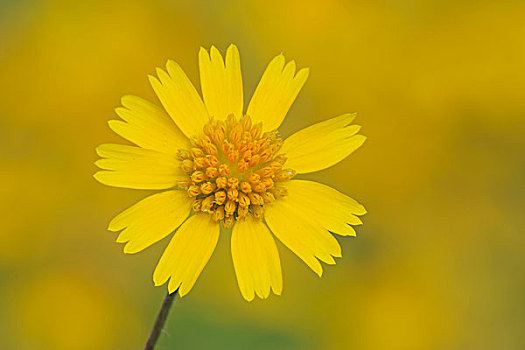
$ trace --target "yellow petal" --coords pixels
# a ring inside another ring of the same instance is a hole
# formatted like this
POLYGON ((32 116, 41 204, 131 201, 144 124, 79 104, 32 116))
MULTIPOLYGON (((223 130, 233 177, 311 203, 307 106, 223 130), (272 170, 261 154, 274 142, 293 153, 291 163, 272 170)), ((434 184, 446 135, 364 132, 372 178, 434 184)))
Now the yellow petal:
POLYGON ((309 72, 308 68, 302 69, 295 75, 295 62, 291 61, 285 66, 285 59, 283 55, 278 55, 269 64, 260 81, 248 106, 247 115, 249 115, 254 123, 262 122, 264 131, 277 129, 281 124, 295 99, 307 79, 309 72))
POLYGON ((362 135, 355 135, 361 128, 357 125, 349 125, 357 114, 346 114, 313 125, 297 132, 286 139, 280 151, 285 154, 288 159, 286 163, 286 167, 293 169, 299 173, 307 173, 322 170, 338 163, 362 145, 367 138, 362 135))
POLYGON ((167 61, 167 69, 168 73, 161 69, 157 69, 158 79, 149 75, 150 82, 160 101, 168 113, 183 133, 188 137, 196 136, 201 134, 204 124, 208 122, 208 115, 202 100, 189 79, 178 64, 171 60, 167 61))
POLYGON ((275 236, 285 245, 308 265, 314 272, 320 276, 322 275, 322 267, 318 260, 319 259, 327 263, 334 263, 332 256, 340 256, 340 248, 337 242, 333 236, 310 218, 304 215, 285 199, 282 199, 266 208, 265 219, 269 227, 275 236))
POLYGON ((302 212, 323 226, 324 229, 342 236, 355 236, 355 232, 350 225, 362 225, 362 221, 356 216, 366 214, 366 209, 354 199, 330 187, 317 182, 304 180, 292 180, 285 184, 288 191, 287 199, 293 202, 296 207, 302 212))
POLYGON ((266 298, 270 295, 270 287, 276 295, 280 295, 282 291, 282 276, 279 256, 275 242, 268 229, 264 223, 249 214, 245 219, 241 219, 236 222, 232 232, 231 243, 231 251, 235 270, 240 290, 244 298, 248 301, 254 300, 254 293, 261 298, 266 298))
POLYGON ((174 231, 190 214, 192 201, 188 196, 186 191, 174 190, 170 190, 147 197, 121 213, 110 222, 108 229, 115 232, 121 230, 116 242, 123 243, 127 242, 124 248, 124 252, 132 254, 140 251, 159 241, 174 231))
POLYGON ((335 264, 333 257, 341 257, 341 250, 339 244, 329 231, 344 235, 354 235, 355 233, 348 223, 359 224, 359 219, 352 214, 361 215, 366 212, 364 208, 354 200, 327 186, 311 181, 293 180, 287 183, 288 195, 272 204, 268 205, 265 214, 265 220, 271 230, 278 239, 297 255, 315 272, 320 276, 322 272, 322 267, 317 259, 329 264, 335 264))
POLYGON ((188 148, 189 142, 188 140, 164 111, 163 109, 148 101, 136 96, 126 95, 121 100, 123 107, 119 107, 115 109, 116 113, 125 121, 117 120, 113 120, 109 121, 109 125, 112 130, 124 138, 143 148, 149 149, 168 154, 175 155, 178 149, 184 148, 188 148))
POLYGON ((178 181, 187 177, 180 168, 180 162, 173 156, 155 151, 127 145, 111 144, 104 144, 97 147, 97 154, 106 159, 100 159, 94 163, 104 171, 97 172, 94 176, 98 181, 106 185, 118 187, 141 189, 167 189, 175 186, 178 181))
POLYGON ((207 262, 210 258, 216 246, 218 240, 220 229, 219 225, 211 220, 208 214, 197 214, 192 216, 178 229, 162 256, 155 270, 153 277, 155 285, 162 285, 170 278, 168 289, 169 293, 176 291, 179 287, 179 293, 181 297, 187 294, 192 288, 207 262))
POLYGON ((243 116, 243 92, 239 53, 237 47, 233 44, 227 49, 226 56, 226 62, 225 64, 219 51, 212 45, 209 55, 206 49, 201 48, 199 54, 199 62, 201 86, 203 97, 209 116, 213 117, 220 120, 225 120, 228 115, 233 113, 237 119, 243 116))

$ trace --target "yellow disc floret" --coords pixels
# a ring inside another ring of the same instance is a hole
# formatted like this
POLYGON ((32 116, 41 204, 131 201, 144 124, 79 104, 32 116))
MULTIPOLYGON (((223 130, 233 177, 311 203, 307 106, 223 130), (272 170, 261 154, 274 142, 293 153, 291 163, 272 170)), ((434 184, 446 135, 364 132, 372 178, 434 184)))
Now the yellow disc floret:
POLYGON ((283 169, 286 159, 285 155, 277 154, 283 143, 277 131, 262 133, 262 124, 252 125, 251 117, 245 116, 238 121, 232 113, 225 121, 210 120, 203 128, 204 136, 191 138, 191 149, 178 149, 178 157, 181 162, 181 169, 188 175, 187 179, 179 181, 178 186, 187 190, 189 196, 195 198, 192 208, 196 212, 208 212, 214 221, 223 223, 224 228, 232 227, 236 219, 244 216, 249 212, 259 219, 264 219, 264 204, 272 202, 287 195, 286 188, 279 184, 288 181, 295 175, 295 171, 291 169, 283 169))

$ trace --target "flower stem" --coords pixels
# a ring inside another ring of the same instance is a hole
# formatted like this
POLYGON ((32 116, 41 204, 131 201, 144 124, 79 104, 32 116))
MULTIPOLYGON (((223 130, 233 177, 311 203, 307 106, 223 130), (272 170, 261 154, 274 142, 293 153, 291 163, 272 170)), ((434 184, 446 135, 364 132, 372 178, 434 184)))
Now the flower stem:
POLYGON ((167 318, 171 305, 172 305, 178 290, 170 294, 168 293, 165 297, 163 301, 153 328, 151 332, 145 347, 144 350, 152 350, 154 349, 162 330, 167 318))

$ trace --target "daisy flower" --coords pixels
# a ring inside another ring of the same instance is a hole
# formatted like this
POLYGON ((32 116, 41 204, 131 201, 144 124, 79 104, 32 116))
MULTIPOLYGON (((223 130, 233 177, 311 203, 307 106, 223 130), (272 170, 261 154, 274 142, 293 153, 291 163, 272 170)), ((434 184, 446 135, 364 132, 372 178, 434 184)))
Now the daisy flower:
POLYGON ((231 45, 224 56, 213 46, 209 52, 201 47, 199 54, 199 64, 202 98, 176 61, 168 60, 166 70, 156 69, 157 77, 149 76, 149 81, 164 108, 135 96, 124 96, 116 113, 122 119, 109 121, 110 129, 135 145, 105 144, 98 146, 96 152, 101 158, 94 163, 102 169, 93 176, 103 184, 116 187, 163 191, 145 198, 114 218, 109 225, 109 231, 120 231, 116 242, 125 243, 124 253, 137 253, 175 232, 154 271, 153 280, 155 285, 168 284, 168 293, 179 291, 181 298, 190 291, 214 251, 222 228, 224 233, 231 231, 231 253, 241 295, 250 302, 256 296, 267 299, 271 291, 280 296, 282 289, 282 273, 275 237, 299 257, 318 275, 322 274, 321 262, 335 264, 334 257, 341 257, 341 248, 332 233, 344 236, 356 236, 352 225, 362 224, 358 216, 366 213, 365 208, 355 200, 323 184, 306 180, 292 179, 298 174, 306 174, 327 168, 341 161, 363 144, 366 138, 358 133, 360 126, 351 124, 356 114, 345 114, 308 127, 283 140, 277 130, 305 82, 310 71, 306 68, 296 71, 295 61, 285 63, 284 55, 278 55, 268 65, 244 113, 244 102, 239 53, 235 45, 231 45))

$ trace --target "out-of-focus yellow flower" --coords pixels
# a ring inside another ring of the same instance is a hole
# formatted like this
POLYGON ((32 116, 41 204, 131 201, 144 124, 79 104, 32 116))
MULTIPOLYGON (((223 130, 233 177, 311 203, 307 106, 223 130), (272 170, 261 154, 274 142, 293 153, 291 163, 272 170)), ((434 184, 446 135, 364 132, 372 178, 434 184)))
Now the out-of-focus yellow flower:
POLYGON ((110 291, 111 289, 101 286, 87 276, 66 269, 50 271, 28 279, 16 281, 7 293, 2 294, 2 309, 5 314, 7 323, 16 346, 6 346, 2 342, 2 349, 47 349, 66 350, 73 349, 78 350, 132 348, 132 344, 142 338, 141 323, 136 310, 128 308, 126 304, 118 300, 116 293, 110 291), (107 331, 115 324, 119 324, 120 328, 114 331, 107 331))
POLYGON ((124 253, 136 253, 159 241, 178 228, 157 266, 152 279, 157 286, 169 280, 168 289, 170 293, 178 290, 182 297, 189 292, 215 249, 220 231, 220 222, 225 229, 233 228, 231 239, 231 253, 241 293, 250 302, 254 297, 267 298, 271 290, 278 295, 282 292, 282 278, 279 254, 272 233, 320 276, 323 270, 319 261, 335 265, 334 257, 341 257, 341 248, 330 232, 345 236, 356 236, 352 226, 362 224, 358 216, 366 213, 365 208, 353 199, 323 184, 305 180, 291 180, 295 175, 315 172, 336 164, 362 145, 366 138, 358 133, 360 126, 350 125, 356 114, 347 114, 316 124, 298 132, 283 141, 277 130, 309 75, 309 69, 296 70, 295 61, 285 63, 284 55, 279 55, 270 62, 244 114, 242 81, 239 54, 236 46, 230 45, 224 59, 214 46, 208 51, 201 48, 199 58, 202 99, 179 65, 171 60, 167 62, 167 72, 157 68, 157 77, 150 76, 150 81, 165 110, 139 97, 125 95, 116 113, 124 120, 112 120, 108 123, 113 131, 136 145, 104 144, 96 149, 101 158, 95 164, 103 170, 96 173, 94 178, 106 185, 136 189, 167 190, 144 199, 114 218, 109 225, 110 231, 122 231, 116 240, 125 244, 124 253))

